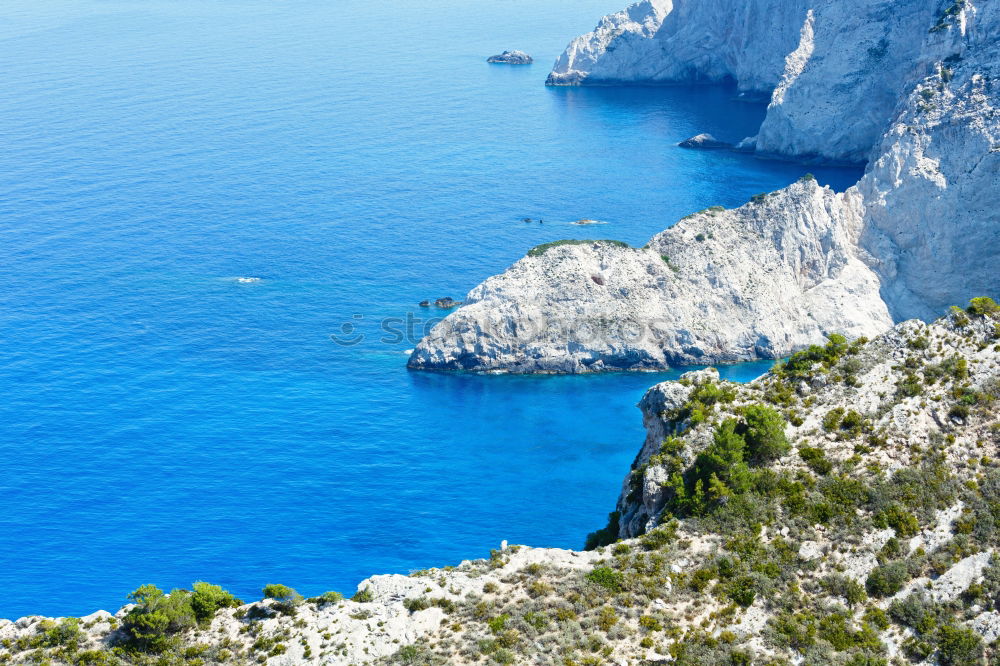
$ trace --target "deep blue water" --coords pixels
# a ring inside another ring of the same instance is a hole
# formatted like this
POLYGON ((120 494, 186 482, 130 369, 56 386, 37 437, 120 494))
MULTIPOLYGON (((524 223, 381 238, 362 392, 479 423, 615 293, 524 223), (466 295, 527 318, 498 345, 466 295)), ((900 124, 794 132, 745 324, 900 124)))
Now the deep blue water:
MULTIPOLYGON (((352 589, 366 575, 448 564, 485 555, 501 541, 579 547, 586 532, 602 526, 643 435, 636 402, 648 386, 670 374, 524 378, 409 373, 403 365, 414 340, 382 341, 382 319, 428 316, 413 305, 426 297, 460 296, 543 241, 600 234, 638 244, 688 212, 717 204, 730 206, 799 178, 805 168, 731 154, 683 151, 675 143, 702 130, 733 141, 754 132, 764 109, 731 101, 732 91, 717 88, 545 89, 547 68, 570 38, 586 30, 621 0, 322 2, 318 0, 5 0, 0 9, 0 502, 0 616, 80 614, 119 607, 128 591, 149 581, 167 588, 207 579, 254 599, 265 582, 284 582, 307 594, 352 589), (539 61, 532 67, 488 66, 484 57, 506 48, 525 48, 539 61), (365 339, 351 347, 330 340, 349 321, 365 339), (583 216, 605 220, 608 226, 579 228, 567 223, 583 216)), ((857 179, 857 171, 812 169, 821 180, 842 188, 857 179)), ((735 379, 752 378, 763 365, 727 369, 735 379)))

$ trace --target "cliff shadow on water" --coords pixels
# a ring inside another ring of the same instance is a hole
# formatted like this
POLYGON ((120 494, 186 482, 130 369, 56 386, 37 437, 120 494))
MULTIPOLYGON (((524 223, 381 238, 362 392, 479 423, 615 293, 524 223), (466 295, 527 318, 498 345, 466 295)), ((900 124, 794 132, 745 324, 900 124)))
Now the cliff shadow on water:
MULTIPOLYGON (((742 97, 734 83, 612 85, 599 85, 546 87, 553 122, 584 124, 589 132, 577 134, 585 146, 597 137, 611 139, 610 144, 624 150, 642 150, 642 144, 667 146, 657 156, 657 167, 679 185, 685 178, 733 183, 734 177, 745 185, 757 183, 764 189, 770 188, 775 177, 790 184, 808 171, 817 177, 819 182, 841 192, 858 182, 865 168, 857 165, 813 164, 809 161, 740 153, 729 149, 695 151, 677 145, 697 134, 709 134, 730 145, 756 135, 767 113, 767 101, 742 97)), ((736 194, 744 188, 733 186, 731 190, 735 198, 712 203, 728 206, 738 205, 746 201, 736 194)), ((694 210, 677 210, 678 218, 694 210)))

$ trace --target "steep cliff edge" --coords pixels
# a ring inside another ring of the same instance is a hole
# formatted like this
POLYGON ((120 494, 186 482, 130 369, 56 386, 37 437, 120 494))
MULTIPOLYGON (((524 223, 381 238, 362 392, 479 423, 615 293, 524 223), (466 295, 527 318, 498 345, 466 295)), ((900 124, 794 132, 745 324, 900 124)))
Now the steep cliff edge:
POLYGON ((714 370, 701 371, 653 387, 640 402, 648 436, 627 477, 610 525, 588 537, 592 549, 584 552, 504 546, 488 558, 401 576, 375 576, 361 583, 350 601, 331 594, 305 601, 286 588, 269 586, 270 599, 242 605, 216 591, 185 607, 189 593, 178 589, 167 598, 146 591, 115 615, 99 612, 79 620, 30 617, 0 624, 0 663, 77 665, 230 664, 596 664, 717 666, 721 664, 836 664, 856 666, 904 663, 981 664, 1000 655, 994 641, 1000 634, 1000 306, 984 298, 933 323, 907 321, 871 341, 831 336, 827 344, 798 354, 753 384, 721 382, 714 370))
POLYGON ((952 39, 942 43, 943 55, 934 72, 911 89, 899 114, 882 139, 871 166, 857 187, 864 200, 865 222, 860 244, 874 260, 872 265, 882 278, 884 298, 897 319, 914 317, 927 318, 952 302, 960 302, 979 293, 998 293, 1000 281, 996 267, 1000 249, 1000 49, 1000 8, 990 3, 980 10, 976 21, 967 23, 965 34, 947 33, 952 39))

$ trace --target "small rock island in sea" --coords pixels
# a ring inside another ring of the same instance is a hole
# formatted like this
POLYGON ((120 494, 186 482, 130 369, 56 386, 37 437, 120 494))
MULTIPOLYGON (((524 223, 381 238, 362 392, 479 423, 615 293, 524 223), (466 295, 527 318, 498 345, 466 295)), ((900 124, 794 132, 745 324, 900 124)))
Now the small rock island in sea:
POLYGON ((502 54, 489 57, 487 61, 489 63, 520 65, 526 65, 534 63, 532 57, 523 51, 516 50, 512 51, 506 49, 502 54))
POLYGON ((700 149, 723 149, 732 148, 733 144, 716 139, 713 135, 706 133, 702 133, 680 142, 678 145, 683 148, 700 149))

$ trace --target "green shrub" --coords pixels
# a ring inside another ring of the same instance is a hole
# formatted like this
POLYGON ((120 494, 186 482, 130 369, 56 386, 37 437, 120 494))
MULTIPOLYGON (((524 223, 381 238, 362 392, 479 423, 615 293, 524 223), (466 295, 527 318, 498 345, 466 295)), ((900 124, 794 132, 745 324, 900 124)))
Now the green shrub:
POLYGON ((854 606, 864 602, 868 598, 863 586, 854 580, 838 574, 835 574, 825 577, 821 582, 822 587, 831 595, 845 598, 850 606, 854 606))
POLYGON ((337 603, 345 599, 341 593, 334 591, 327 591, 321 595, 309 599, 310 602, 318 605, 332 603, 337 603))
POLYGON ((971 315, 980 317, 1000 313, 1000 306, 991 298, 985 297, 972 298, 966 311, 971 315))
POLYGON ((424 597, 417 598, 408 598, 403 601, 404 608, 411 613, 416 612, 430 608, 432 604, 430 600, 424 597))
POLYGON ((811 470, 817 474, 824 476, 830 473, 833 468, 833 463, 827 459, 823 450, 817 447, 811 447, 805 446, 799 448, 799 454, 802 459, 811 470))
POLYGON ((196 621, 200 624, 205 624, 211 621, 217 611, 223 608, 241 606, 242 602, 229 592, 219 586, 200 581, 193 584, 193 591, 191 595, 191 605, 196 621))
POLYGON ((840 430, 852 436, 856 437, 861 434, 864 424, 864 419, 856 410, 849 410, 844 416, 840 424, 840 430))
POLYGON ((898 537, 905 538, 915 536, 919 531, 919 523, 916 516, 897 503, 895 503, 882 512, 875 516, 875 523, 877 527, 884 528, 888 527, 894 529, 898 537))
POLYGON ((772 408, 762 405, 750 405, 742 409, 743 422, 741 432, 746 442, 750 464, 757 466, 765 465, 787 454, 790 450, 790 445, 785 434, 785 421, 781 414, 772 408))
MULTIPOLYGON (((816 365, 819 364, 823 370, 831 370, 841 358, 852 349, 844 336, 837 334, 830 334, 826 346, 813 345, 805 350, 795 353, 784 362, 776 365, 772 372, 777 376, 789 379, 800 380, 811 378, 816 365)), ((857 342, 861 342, 860 338, 857 342)))
POLYGON ((910 577, 906 563, 902 561, 897 561, 877 566, 870 574, 866 580, 865 586, 869 595, 876 597, 885 597, 890 596, 901 590, 910 577))
POLYGON ((619 619, 618 615, 612 606, 603 606, 598 617, 597 624, 603 631, 607 632, 611 630, 614 625, 618 623, 619 619))
POLYGON ((640 543, 645 550, 658 550, 676 541, 678 529, 680 524, 677 520, 671 520, 648 532, 641 537, 640 543))
POLYGON ((44 620, 39 624, 40 644, 45 647, 74 646, 84 638, 84 634, 80 629, 80 621, 76 618, 66 618, 58 623, 52 620, 44 620))
POLYGON ((746 608, 752 605, 757 595, 757 580, 750 576, 741 576, 728 583, 725 588, 726 595, 735 603, 741 607, 746 608))
POLYGON ((278 601, 292 601, 302 598, 293 588, 280 584, 267 584, 262 591, 264 597, 278 601))
POLYGON ((938 654, 938 663, 942 666, 977 666, 982 663, 983 655, 983 645, 982 640, 976 633, 969 629, 945 625, 938 630, 937 640, 938 654))
POLYGON ((889 618, 886 612, 877 606, 872 606, 866 610, 863 616, 863 620, 881 631, 884 631, 889 628, 890 624, 889 618))
POLYGON ((639 617, 639 626, 646 631, 651 632, 663 631, 663 626, 660 620, 648 615, 644 615, 639 617))
POLYGON ((374 595, 369 586, 363 588, 358 590, 352 598, 352 601, 360 603, 371 603, 374 599, 374 595))
POLYGON ((191 596, 189 592, 175 589, 168 595, 154 585, 143 585, 128 596, 136 605, 123 617, 121 625, 127 641, 131 647, 145 652, 158 653, 164 652, 174 644, 172 637, 176 634, 196 626, 196 617, 191 604, 191 596))
POLYGON ((611 592, 618 592, 624 590, 624 578, 622 573, 606 566, 600 566, 589 572, 585 577, 587 580, 611 592))
POLYGON ((118 660, 113 659, 111 654, 103 650, 90 650, 76 654, 76 664, 79 666, 109 666, 118 660))
POLYGON ((570 245, 580 245, 605 244, 625 248, 630 248, 628 244, 622 241, 612 240, 585 240, 563 239, 539 245, 528 251, 527 255, 531 257, 537 257, 542 255, 547 251, 555 247, 570 245))
POLYGON ((833 432, 839 429, 843 420, 846 411, 840 406, 829 411, 823 419, 822 424, 823 429, 828 432, 833 432))

